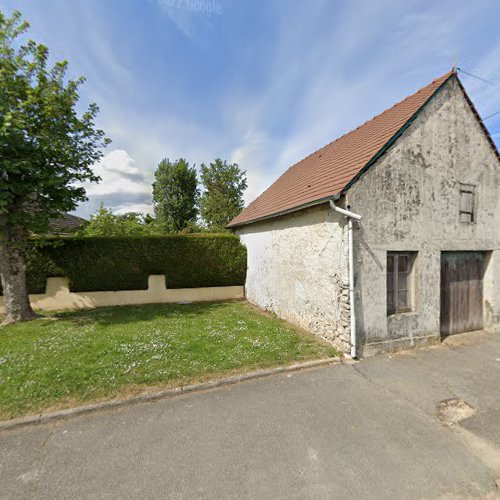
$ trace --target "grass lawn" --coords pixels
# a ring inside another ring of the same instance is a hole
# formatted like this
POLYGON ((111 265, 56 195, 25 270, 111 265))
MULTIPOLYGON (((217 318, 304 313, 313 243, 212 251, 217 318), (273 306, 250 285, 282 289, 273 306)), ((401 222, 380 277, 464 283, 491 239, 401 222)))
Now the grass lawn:
POLYGON ((158 388, 185 384, 192 381, 212 378, 220 374, 337 355, 333 347, 320 342, 316 338, 273 316, 261 312, 245 302, 221 302, 179 305, 173 304, 110 307, 50 314, 39 320, 0 328, 0 420, 50 409, 69 407, 93 400, 99 400, 139 393, 151 387, 158 388))

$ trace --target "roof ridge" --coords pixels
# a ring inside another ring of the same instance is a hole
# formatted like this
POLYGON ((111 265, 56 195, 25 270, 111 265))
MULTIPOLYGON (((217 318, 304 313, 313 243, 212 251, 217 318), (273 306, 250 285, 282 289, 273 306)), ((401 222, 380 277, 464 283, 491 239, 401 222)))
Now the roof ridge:
POLYGON ((314 191, 318 190, 319 176, 329 173, 335 174, 338 160, 342 159, 342 171, 347 183, 335 181, 335 176, 327 176, 324 188, 325 195, 317 200, 340 193, 370 165, 374 159, 390 145, 395 137, 406 127, 444 84, 457 72, 453 67, 452 70, 436 78, 415 92, 396 102, 390 107, 375 115, 353 129, 348 131, 299 160, 286 169, 271 185, 258 196, 236 217, 230 222, 229 226, 251 223, 261 218, 279 214, 283 210, 289 210, 304 205, 299 200, 309 204, 314 202, 310 187, 314 191), (292 195, 291 199, 280 192, 280 186, 291 182, 296 188, 302 185, 298 192, 303 192, 302 196, 292 195), (359 154, 353 156, 353 150, 359 154), (351 135, 353 140, 347 139, 351 135), (281 205, 281 210, 276 210, 281 205), (347 181, 349 175, 351 180, 347 181), (349 166, 349 156, 351 161, 349 166))

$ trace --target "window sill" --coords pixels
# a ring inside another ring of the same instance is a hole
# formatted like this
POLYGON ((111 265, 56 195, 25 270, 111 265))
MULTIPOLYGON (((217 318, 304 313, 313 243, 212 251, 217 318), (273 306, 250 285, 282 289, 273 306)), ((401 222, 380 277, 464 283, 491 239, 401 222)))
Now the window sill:
POLYGON ((417 314, 415 310, 409 309, 408 310, 404 310, 393 312, 387 314, 387 318, 391 318, 411 315, 416 314, 417 314))

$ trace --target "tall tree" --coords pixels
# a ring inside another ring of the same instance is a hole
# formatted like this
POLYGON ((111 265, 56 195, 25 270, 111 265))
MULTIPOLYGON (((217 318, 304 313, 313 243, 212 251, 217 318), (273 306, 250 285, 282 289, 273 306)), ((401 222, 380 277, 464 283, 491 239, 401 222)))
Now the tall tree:
POLYGON ((163 226, 167 231, 176 232, 183 230, 191 222, 195 222, 198 214, 197 201, 199 194, 197 174, 195 167, 191 167, 186 160, 181 158, 173 162, 168 159, 163 159, 159 164, 155 172, 155 180, 153 184, 153 200, 155 213, 158 223, 163 226))
POLYGON ((86 112, 79 115, 76 108, 79 100, 78 90, 84 79, 71 80, 66 77, 68 61, 58 62, 48 67, 48 48, 31 40, 23 43, 22 36, 30 27, 18 11, 7 18, 0 10, 0 268, 6 312, 5 323, 31 319, 35 316, 30 306, 26 286, 25 249, 30 232, 46 232, 50 217, 61 211, 65 212, 74 209, 79 202, 86 199, 82 181, 99 181, 90 167, 103 156, 101 150, 108 142, 102 130, 96 129, 94 121, 99 108, 91 103, 86 112))
POLYGON ((201 215, 210 229, 222 229, 241 211, 244 206, 243 197, 244 192, 247 187, 246 171, 241 171, 237 163, 229 164, 226 160, 216 159, 208 165, 204 164, 201 165, 201 179, 204 187, 204 191, 201 196, 199 201, 201 215))

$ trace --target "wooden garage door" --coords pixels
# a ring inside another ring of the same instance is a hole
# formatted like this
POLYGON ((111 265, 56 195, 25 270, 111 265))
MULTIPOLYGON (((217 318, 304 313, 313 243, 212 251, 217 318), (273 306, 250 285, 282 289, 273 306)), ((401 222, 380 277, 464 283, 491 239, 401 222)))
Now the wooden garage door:
POLYGON ((456 333, 483 329, 483 283, 484 257, 482 252, 443 252, 441 260, 441 334, 445 336, 456 333))

